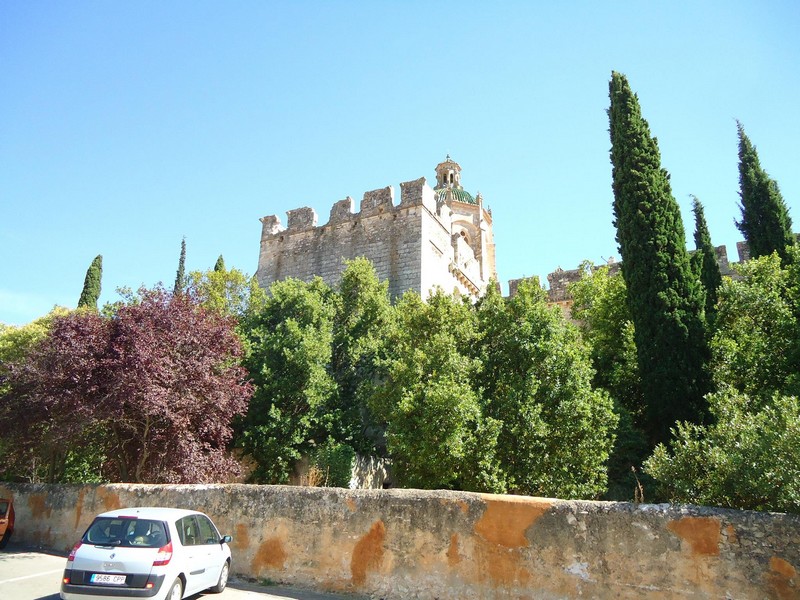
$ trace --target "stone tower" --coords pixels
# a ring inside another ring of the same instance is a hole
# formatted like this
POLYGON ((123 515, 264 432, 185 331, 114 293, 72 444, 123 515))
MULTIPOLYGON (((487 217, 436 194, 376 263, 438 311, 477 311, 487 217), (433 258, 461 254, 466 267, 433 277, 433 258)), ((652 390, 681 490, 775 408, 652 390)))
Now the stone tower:
POLYGON ((261 248, 256 276, 261 286, 267 288, 275 281, 290 277, 306 280, 319 276, 330 285, 337 285, 346 260, 364 256, 372 262, 380 279, 389 281, 389 291, 393 299, 411 289, 425 298, 437 287, 447 292, 478 298, 484 293, 491 278, 497 280, 491 211, 484 209, 482 195, 473 196, 461 186, 461 166, 448 157, 436 167, 436 187, 431 189, 424 178, 400 184, 401 196, 399 204, 394 204, 394 189, 389 187, 364 193, 359 212, 354 212, 354 200, 349 197, 333 204, 327 224, 317 227, 317 215, 311 207, 298 208, 287 212, 287 227, 283 227, 275 214, 262 218, 261 248))

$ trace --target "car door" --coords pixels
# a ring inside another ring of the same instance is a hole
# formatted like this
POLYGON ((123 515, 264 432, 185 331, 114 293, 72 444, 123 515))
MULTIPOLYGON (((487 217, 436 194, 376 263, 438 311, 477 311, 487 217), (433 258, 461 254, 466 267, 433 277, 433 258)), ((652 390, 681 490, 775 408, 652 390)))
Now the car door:
POLYGON ((206 582, 209 576, 206 572, 208 565, 206 547, 199 535, 199 529, 195 515, 189 515, 180 519, 176 524, 178 530, 180 542, 183 547, 183 570, 187 578, 185 595, 193 594, 207 588, 206 582))
POLYGON ((220 537, 218 531, 207 516, 199 514, 195 517, 199 532, 198 543, 202 544, 205 567, 205 589, 216 585, 223 565, 227 557, 220 541, 220 537))

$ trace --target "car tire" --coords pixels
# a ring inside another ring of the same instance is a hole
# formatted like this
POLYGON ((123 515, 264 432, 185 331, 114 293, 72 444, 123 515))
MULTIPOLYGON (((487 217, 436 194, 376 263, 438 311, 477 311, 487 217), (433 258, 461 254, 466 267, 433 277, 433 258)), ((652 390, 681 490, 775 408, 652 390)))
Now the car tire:
POLYGON ((183 596, 183 585, 181 579, 177 578, 170 589, 165 599, 166 600, 181 600, 183 596))
POLYGON ((6 547, 11 536, 11 532, 7 532, 2 536, 0 536, 0 549, 4 549, 6 547))
POLYGON ((217 584, 209 590, 213 593, 219 593, 223 592, 226 587, 228 579, 230 566, 230 562, 226 560, 221 570, 219 578, 217 584))

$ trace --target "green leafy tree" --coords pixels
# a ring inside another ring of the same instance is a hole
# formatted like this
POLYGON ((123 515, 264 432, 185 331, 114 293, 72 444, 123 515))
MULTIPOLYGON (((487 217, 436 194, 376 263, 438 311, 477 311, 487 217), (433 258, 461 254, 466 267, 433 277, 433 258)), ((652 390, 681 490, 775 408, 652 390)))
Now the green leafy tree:
POLYGON ((646 464, 647 471, 658 480, 666 497, 674 501, 711 504, 744 509, 800 512, 800 352, 800 249, 789 248, 789 263, 784 265, 776 253, 758 258, 738 266, 739 279, 725 279, 721 287, 716 333, 712 342, 714 373, 719 391, 708 396, 715 423, 705 426, 683 423, 676 425, 675 437, 670 446, 659 445, 646 464))
POLYGON ((183 293, 186 285, 185 269, 186 251, 186 241, 184 236, 181 243, 181 248, 178 269, 177 269, 175 281, 173 289, 173 294, 177 295, 183 293))
POLYGON ((388 282, 379 280, 371 262, 364 257, 348 262, 339 285, 337 309, 334 320, 331 373, 336 385, 336 393, 332 397, 326 416, 331 433, 337 441, 348 444, 362 454, 385 454, 382 422, 374 416, 369 406, 369 399, 373 394, 375 386, 380 384, 386 377, 379 360, 385 357, 388 341, 394 326, 394 315, 388 293, 388 282))
POLYGON ((482 416, 479 393, 471 385, 480 361, 469 356, 471 346, 475 341, 475 316, 471 306, 437 291, 425 302, 414 292, 407 292, 397 304, 398 327, 390 341, 391 352, 386 364, 388 376, 385 384, 373 400, 376 413, 385 415, 387 423, 387 443, 396 476, 402 485, 409 487, 501 491, 503 486, 494 457, 497 423, 482 416))
POLYGON ((237 269, 233 268, 229 270, 225 269, 223 264, 222 269, 209 270, 204 272, 194 271, 189 273, 186 287, 189 293, 207 309, 222 315, 232 316, 241 319, 250 314, 259 312, 266 302, 267 294, 258 284, 256 279, 237 269))
POLYGON ((571 315, 577 322, 583 338, 588 343, 594 371, 593 386, 605 389, 633 415, 637 423, 643 424, 644 404, 642 387, 638 364, 633 324, 627 301, 627 290, 623 277, 612 273, 609 266, 594 267, 591 263, 583 263, 583 277, 568 288, 573 301, 571 315))
MULTIPOLYGON (((794 265, 784 266, 777 254, 760 257, 736 266, 740 278, 725 280, 720 290, 721 301, 717 322, 717 330, 712 342, 714 375, 718 388, 746 395, 756 408, 776 393, 800 397, 800 276, 800 266, 794 265)), ((794 248, 789 251, 793 261, 800 257, 800 250, 794 248)))
POLYGON ((25 361, 31 349, 48 336, 54 320, 69 314, 69 310, 62 307, 55 307, 50 313, 23 326, 12 326, 0 324, 0 381, 8 380, 8 365, 25 361))
POLYGON ((792 222, 776 181, 770 178, 766 171, 761 167, 757 151, 745 133, 742 124, 737 121, 739 141, 739 170, 741 210, 742 219, 736 223, 747 242, 751 258, 756 258, 776 252, 785 260, 787 256, 786 247, 794 244, 794 237, 792 233, 792 222))
POLYGON ((329 437, 321 422, 324 411, 335 391, 335 384, 328 371, 331 355, 335 306, 331 289, 318 277, 308 283, 289 278, 272 284, 269 296, 260 312, 248 316, 242 326, 248 350, 244 363, 256 388, 247 414, 239 426, 239 444, 253 465, 251 480, 260 483, 286 483, 296 462, 305 454, 310 454, 329 437))
POLYGON ((709 352, 704 326, 701 288, 691 270, 679 208, 671 193, 668 174, 661 166, 657 140, 651 137, 648 124, 642 116, 637 96, 632 92, 625 76, 614 72, 610 82, 610 110, 611 158, 613 169, 614 216, 622 262, 622 271, 628 291, 628 304, 634 328, 639 368, 646 406, 647 432, 652 443, 668 439, 671 426, 678 420, 702 421, 707 413, 704 397, 711 387, 707 367, 709 352))
POLYGON ((87 270, 83 287, 78 303, 78 308, 86 307, 97 310, 97 304, 101 291, 102 269, 102 255, 98 255, 92 262, 90 266, 87 270))
POLYGON ((698 198, 693 196, 693 210, 695 218, 695 226, 694 239, 696 251, 692 258, 696 265, 695 270, 703 288, 705 299, 705 313, 707 322, 712 325, 715 319, 718 296, 718 289, 722 283, 722 278, 716 256, 716 252, 711 240, 702 205, 698 198))
POLYGON ((548 306, 545 293, 534 280, 521 283, 515 296, 506 301, 492 286, 478 306, 481 368, 479 382, 486 416, 500 423, 497 451, 500 467, 507 478, 509 490, 516 493, 566 498, 596 497, 605 491, 607 480, 606 464, 613 446, 617 421, 612 402, 605 391, 592 388, 593 371, 587 349, 580 341, 577 330, 566 321, 558 308, 548 306))
POLYGON ((636 498, 637 480, 632 467, 639 471, 643 462, 650 452, 644 429, 643 393, 639 374, 633 326, 627 304, 627 290, 622 276, 612 274, 609 266, 596 267, 584 262, 582 279, 570 285, 569 290, 573 300, 571 315, 578 323, 583 338, 588 344, 594 371, 593 386, 607 390, 614 401, 614 409, 619 418, 616 440, 608 465, 609 489, 604 498, 618 500, 630 500, 636 498))
POLYGON ((710 395, 710 407, 715 420, 714 425, 702 426, 684 422, 676 425, 675 437, 669 448, 660 444, 645 465, 646 470, 660 482, 663 494, 671 501, 743 509, 800 513, 800 403, 797 396, 776 395, 756 410, 749 408, 750 398, 729 390, 710 395))

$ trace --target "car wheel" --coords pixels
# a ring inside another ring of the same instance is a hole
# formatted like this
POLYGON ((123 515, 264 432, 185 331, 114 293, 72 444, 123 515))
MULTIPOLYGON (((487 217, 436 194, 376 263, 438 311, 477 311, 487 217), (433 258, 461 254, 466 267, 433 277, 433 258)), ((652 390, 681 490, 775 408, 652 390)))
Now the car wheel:
POLYGON ((217 584, 209 590, 214 593, 219 593, 223 592, 227 584, 229 573, 230 564, 227 560, 223 566, 217 584))
POLYGON ((165 600, 181 600, 183 595, 183 586, 180 577, 174 582, 167 595, 165 600))
POLYGON ((7 533, 2 536, 0 536, 0 549, 4 549, 7 545, 11 535, 9 532, 5 532, 7 533))

